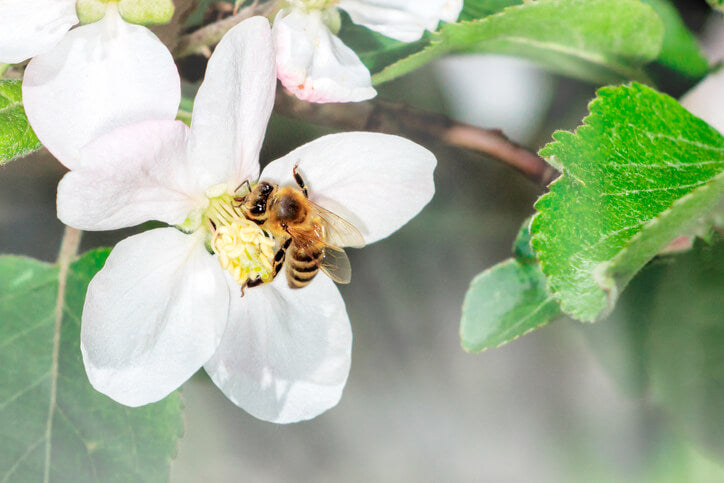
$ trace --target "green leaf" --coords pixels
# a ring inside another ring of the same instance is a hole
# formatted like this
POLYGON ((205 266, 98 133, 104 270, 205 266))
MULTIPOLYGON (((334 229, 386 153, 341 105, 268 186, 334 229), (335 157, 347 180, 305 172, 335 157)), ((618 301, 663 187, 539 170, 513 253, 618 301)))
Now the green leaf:
MULTIPOLYGON (((709 455, 716 455, 720 461, 724 459, 724 363, 724 318, 724 243, 715 235, 712 246, 698 239, 692 251, 674 256, 661 257, 635 277, 611 317, 602 323, 586 327, 585 332, 595 351, 613 377, 633 394, 664 409, 674 429, 696 443, 709 455)), ((715 478, 690 478, 669 481, 723 481, 715 478)))
POLYGON ((27 258, 8 256, 0 257, 0 378, 0 480, 4 482, 47 481, 168 481, 169 461, 175 453, 177 441, 182 431, 181 404, 178 395, 173 395, 158 403, 139 408, 129 408, 118 404, 91 388, 85 373, 80 351, 80 317, 87 287, 91 278, 104 264, 108 250, 98 250, 87 254, 71 265, 66 277, 62 280, 60 268, 27 258), (60 288, 65 285, 64 297, 59 301, 60 288), (53 349, 57 340, 58 352, 53 349), (58 322, 56 314, 63 314, 58 322))
POLYGON ((489 348, 498 347, 548 323, 554 318, 560 315, 560 310, 553 296, 547 291, 545 278, 536 262, 525 262, 515 259, 510 259, 483 272, 473 279, 464 300, 460 332, 462 346, 468 352, 479 352, 489 348))
POLYGON ((14 80, 0 80, 0 165, 26 155, 43 147, 30 127, 22 103, 21 82, 14 80))
POLYGON ((707 2, 712 8, 720 11, 724 11, 724 0, 707 0, 707 2))
POLYGON ((465 0, 463 8, 459 20, 461 21, 465 21, 481 19, 490 15, 498 13, 508 7, 522 4, 524 0, 465 0))
POLYGON ((662 64, 670 68, 693 78, 703 77, 709 70, 708 62, 695 36, 686 26, 681 18, 677 9, 669 0, 641 0, 653 7, 664 23, 665 31, 662 48, 657 60, 662 64))
POLYGON ((451 53, 481 53, 504 54, 533 60, 554 71, 595 82, 609 82, 624 79, 646 79, 640 67, 658 56, 663 41, 664 24, 651 7, 636 0, 539 0, 508 8, 500 13, 479 20, 445 25, 431 35, 431 43, 421 51, 400 60, 373 75, 373 83, 377 84, 388 81, 407 73, 443 55, 451 53))
POLYGON ((724 242, 709 246, 699 241, 693 250, 676 258, 675 262, 662 269, 656 286, 650 287, 653 300, 648 323, 650 330, 646 348, 652 387, 655 398, 665 407, 676 423, 690 438, 721 459, 724 457, 724 350, 724 242))
POLYGON ((474 278, 465 298, 460 329, 461 343, 464 349, 470 352, 479 352, 489 348, 498 347, 548 323, 561 314, 557 303, 546 287, 546 281, 530 245, 529 219, 523 225, 514 246, 517 258, 505 261, 483 272, 474 278))
POLYGON ((536 202, 537 214, 532 223, 533 247, 538 256, 552 292, 559 301, 564 312, 582 321, 592 321, 608 313, 620 292, 628 282, 646 263, 679 234, 686 233, 703 217, 715 208, 724 194, 724 139, 717 131, 689 113, 673 99, 639 84, 600 89, 597 97, 590 105, 590 114, 575 133, 559 132, 554 134, 555 141, 544 148, 539 154, 564 174, 550 185, 550 191, 536 202))

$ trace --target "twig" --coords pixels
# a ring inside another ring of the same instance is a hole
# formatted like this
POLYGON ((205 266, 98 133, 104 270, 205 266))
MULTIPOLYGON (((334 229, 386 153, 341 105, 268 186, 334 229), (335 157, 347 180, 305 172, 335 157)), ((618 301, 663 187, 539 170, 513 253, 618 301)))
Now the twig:
POLYGON ((300 101, 280 87, 277 92, 274 111, 278 114, 337 129, 372 131, 391 134, 402 134, 424 143, 438 141, 448 145, 488 155, 511 166, 535 182, 542 185, 550 181, 555 172, 542 158, 510 140, 499 129, 485 129, 455 121, 443 115, 415 109, 406 106, 378 100, 359 103, 333 104, 316 104, 300 101))
POLYGON ((178 59, 191 55, 198 54, 206 55, 210 52, 209 48, 219 42, 226 32, 244 20, 256 15, 268 16, 276 7, 278 2, 274 0, 259 5, 259 1, 257 0, 250 5, 239 10, 238 12, 231 16, 210 24, 191 33, 180 37, 177 45, 173 53, 174 57, 178 59))

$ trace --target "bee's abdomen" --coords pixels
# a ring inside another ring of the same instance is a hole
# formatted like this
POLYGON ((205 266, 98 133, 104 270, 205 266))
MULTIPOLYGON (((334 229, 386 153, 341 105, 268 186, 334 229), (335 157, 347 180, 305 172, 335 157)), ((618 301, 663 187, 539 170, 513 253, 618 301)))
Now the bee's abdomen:
POLYGON ((317 274, 324 256, 324 245, 320 244, 306 247, 302 251, 292 243, 287 254, 287 261, 286 274, 288 283, 291 288, 301 288, 309 284, 317 274))

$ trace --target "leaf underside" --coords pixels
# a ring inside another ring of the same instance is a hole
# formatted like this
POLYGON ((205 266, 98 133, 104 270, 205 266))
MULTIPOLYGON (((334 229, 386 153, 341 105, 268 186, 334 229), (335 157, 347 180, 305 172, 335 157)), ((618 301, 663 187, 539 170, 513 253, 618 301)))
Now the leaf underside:
POLYGON ((80 316, 87 286, 91 278, 104 264, 108 250, 99 250, 87 254, 71 265, 67 278, 60 331, 60 349, 57 361, 52 360, 56 325, 55 311, 59 292, 59 268, 27 258, 10 256, 0 257, 0 367, 12 369, 0 371, 0 481, 167 481, 170 462, 182 431, 181 404, 178 395, 173 395, 158 403, 140 408, 129 408, 118 404, 91 388, 85 373, 80 351, 80 316))
POLYGON ((538 212, 532 223, 532 245, 539 258, 550 289, 564 312, 582 321, 593 321, 609 312, 620 292, 634 275, 668 243, 714 209, 724 194, 724 138, 714 129, 688 112, 673 99, 641 84, 601 89, 589 107, 591 113, 575 133, 561 132, 554 134, 554 141, 539 153, 563 174, 536 204, 538 212))

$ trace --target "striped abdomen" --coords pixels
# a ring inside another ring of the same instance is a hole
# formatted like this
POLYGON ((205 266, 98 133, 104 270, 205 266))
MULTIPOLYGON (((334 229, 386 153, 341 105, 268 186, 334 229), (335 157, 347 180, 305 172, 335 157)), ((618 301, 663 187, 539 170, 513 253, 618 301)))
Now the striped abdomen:
POLYGON ((324 258, 324 254, 325 244, 320 242, 309 243, 308 241, 302 249, 293 242, 292 242, 287 251, 286 272, 287 280, 290 288, 301 288, 309 284, 319 271, 320 265, 324 258))

